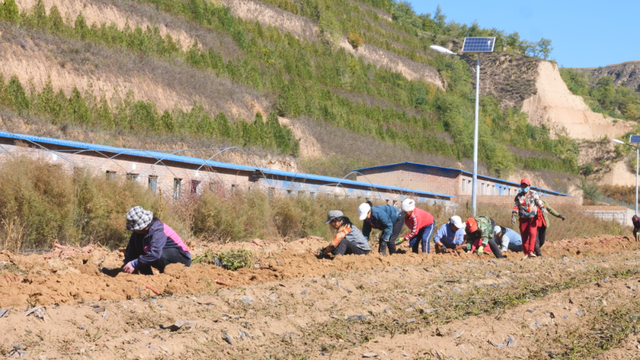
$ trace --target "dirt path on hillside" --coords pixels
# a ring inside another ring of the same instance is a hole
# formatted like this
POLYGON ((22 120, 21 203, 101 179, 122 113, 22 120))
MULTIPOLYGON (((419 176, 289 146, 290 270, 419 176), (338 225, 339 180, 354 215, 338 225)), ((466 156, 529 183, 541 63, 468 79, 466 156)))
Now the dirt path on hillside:
MULTIPOLYGON (((319 238, 304 239, 290 243, 229 244, 213 249, 195 244, 193 252, 223 251, 245 247, 259 254, 260 269, 231 272, 210 266, 172 267, 165 275, 141 276, 121 274, 114 278, 98 273, 96 263, 106 266, 120 263, 122 254, 101 249, 85 248, 69 254, 69 249, 48 254, 18 256, 4 252, 0 256, 3 274, 19 282, 0 280, 0 307, 9 309, 8 317, 0 317, 0 326, 8 330, 0 334, 0 352, 7 356, 13 351, 26 351, 29 358, 80 358, 90 356, 94 359, 132 358, 254 358, 268 356, 283 358, 315 357, 361 358, 364 353, 374 352, 381 358, 437 358, 436 353, 456 358, 529 356, 541 352, 535 344, 569 337, 572 328, 592 324, 600 310, 625 309, 625 304, 634 304, 638 282, 638 246, 623 237, 603 236, 591 239, 575 239, 553 243, 546 250, 547 257, 524 261, 519 256, 499 261, 488 256, 460 258, 403 254, 384 258, 374 255, 318 261, 307 252, 324 244, 319 238), (509 334, 517 340, 516 347, 499 348, 488 343, 487 337, 499 345, 509 334), (42 306, 40 319, 36 312, 25 317, 25 312, 35 306, 42 306), (144 284, 155 286, 163 294, 155 296, 144 284), (226 280, 231 286, 216 285, 215 279, 226 280), (160 327, 174 325, 174 331, 160 327)), ((567 349, 553 348, 558 354, 567 349)))

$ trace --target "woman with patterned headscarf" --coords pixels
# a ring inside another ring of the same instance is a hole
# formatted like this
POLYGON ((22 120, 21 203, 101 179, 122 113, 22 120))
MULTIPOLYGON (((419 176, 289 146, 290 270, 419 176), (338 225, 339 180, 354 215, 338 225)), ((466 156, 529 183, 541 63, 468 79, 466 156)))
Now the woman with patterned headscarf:
POLYGON ((152 212, 144 209, 140 206, 135 206, 129 210, 126 216, 126 226, 132 233, 125 252, 123 271, 129 273, 135 272, 140 274, 149 275, 153 275, 152 267, 158 269, 160 273, 163 273, 166 266, 173 263, 181 263, 187 266, 191 266, 191 255, 188 248, 175 231, 155 217, 152 212))

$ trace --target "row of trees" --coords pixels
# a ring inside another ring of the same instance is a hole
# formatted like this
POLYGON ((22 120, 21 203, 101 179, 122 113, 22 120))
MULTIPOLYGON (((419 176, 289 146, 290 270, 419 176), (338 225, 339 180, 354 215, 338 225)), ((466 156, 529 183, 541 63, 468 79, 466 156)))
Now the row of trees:
POLYGON ((135 99, 131 91, 122 98, 117 93, 108 101, 103 97, 99 98, 88 92, 83 95, 75 86, 67 97, 62 90, 56 92, 49 81, 39 93, 32 86, 27 92, 16 76, 12 76, 7 83, 0 74, 0 106, 13 110, 22 115, 31 114, 50 121, 55 124, 62 124, 66 123, 134 134, 142 137, 146 134, 160 135, 181 134, 197 137, 217 138, 226 142, 242 146, 258 146, 279 151, 281 153, 297 156, 299 152, 299 143, 288 127, 279 125, 277 113, 271 113, 265 123, 261 114, 257 113, 253 122, 249 123, 242 120, 231 123, 223 112, 212 118, 201 104, 196 104, 188 111, 177 108, 172 111, 159 112, 153 103, 135 99))
POLYGON ((459 38, 470 37, 496 37, 495 50, 499 52, 505 50, 522 54, 532 56, 548 59, 553 49, 551 40, 543 38, 539 42, 534 42, 523 39, 522 40, 517 32, 509 33, 494 28, 488 29, 484 29, 479 26, 477 21, 470 25, 456 23, 455 21, 446 21, 446 17, 439 4, 433 14, 416 14, 411 4, 407 1, 390 1, 393 18, 397 22, 408 25, 416 29, 427 32, 434 35, 441 35, 459 38))
POLYGON ((590 106, 592 110, 613 117, 636 121, 640 120, 640 92, 634 91, 623 86, 616 87, 612 76, 605 76, 601 77, 596 81, 584 74, 570 68, 560 68, 560 74, 570 90, 575 94, 583 97, 590 106))

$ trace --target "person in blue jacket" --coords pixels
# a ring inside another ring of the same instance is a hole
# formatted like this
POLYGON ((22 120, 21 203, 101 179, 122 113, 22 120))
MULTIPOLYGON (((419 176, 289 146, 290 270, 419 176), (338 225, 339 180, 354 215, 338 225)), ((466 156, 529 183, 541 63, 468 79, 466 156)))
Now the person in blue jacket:
POLYGON ((379 254, 386 255, 387 247, 390 255, 394 254, 396 250, 395 242, 404 225, 405 217, 405 213, 398 208, 390 205, 373 206, 371 202, 367 201, 366 203, 362 203, 358 208, 359 220, 363 221, 363 235, 368 240, 372 228, 378 229, 382 231, 379 240, 379 254))
POLYGON ((123 271, 127 273, 137 273, 147 275, 153 275, 152 267, 158 269, 160 273, 163 273, 166 266, 173 263, 181 263, 188 267, 191 265, 191 255, 188 248, 175 231, 155 217, 151 211, 145 210, 140 206, 135 206, 129 210, 126 216, 126 225, 127 229, 133 232, 131 236, 125 252, 123 271))
POLYGON ((494 239, 496 243, 500 246, 502 252, 506 252, 507 250, 513 252, 523 252, 522 239, 520 234, 513 230, 508 228, 496 225, 494 228, 494 239))

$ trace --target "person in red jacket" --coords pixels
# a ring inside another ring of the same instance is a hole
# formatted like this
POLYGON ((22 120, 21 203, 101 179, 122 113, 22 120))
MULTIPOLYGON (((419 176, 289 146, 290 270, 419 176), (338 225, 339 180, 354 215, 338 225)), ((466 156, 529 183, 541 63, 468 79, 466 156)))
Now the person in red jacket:
POLYGON ((415 201, 412 199, 405 199, 402 203, 401 208, 405 215, 405 224, 411 231, 400 240, 398 244, 408 240, 413 253, 418 253, 419 244, 422 243, 422 253, 430 253, 430 240, 434 232, 436 224, 433 216, 428 212, 415 206, 415 201))
POLYGON ((525 254, 524 259, 536 257, 535 248, 538 224, 538 220, 537 216, 539 211, 545 211, 545 205, 541 200, 537 192, 530 189, 531 185, 530 180, 524 177, 521 181, 521 190, 516 196, 514 200, 515 203, 512 212, 512 217, 511 222, 514 226, 516 222, 516 216, 519 214, 520 228, 523 244, 523 250, 525 254))

